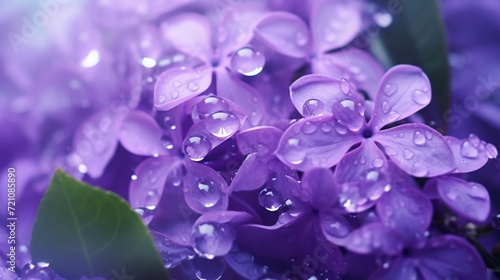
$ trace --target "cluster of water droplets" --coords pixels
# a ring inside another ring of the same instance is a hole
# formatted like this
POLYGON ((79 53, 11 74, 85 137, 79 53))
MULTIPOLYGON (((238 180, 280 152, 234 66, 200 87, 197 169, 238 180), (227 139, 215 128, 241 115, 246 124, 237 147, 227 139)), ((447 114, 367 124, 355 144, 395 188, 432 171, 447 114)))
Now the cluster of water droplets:
POLYGON ((480 140, 476 135, 470 134, 467 138, 462 141, 460 147, 460 155, 465 158, 472 159, 476 159, 484 152, 487 157, 491 159, 497 157, 498 152, 495 146, 480 140))
POLYGON ((212 259, 217 256, 224 256, 230 251, 235 237, 235 233, 231 225, 214 222, 206 222, 194 226, 191 234, 191 238, 194 251, 200 256, 208 259, 212 259))
POLYGON ((240 49, 235 52, 231 57, 231 69, 234 71, 246 76, 254 76, 258 74, 262 71, 265 64, 266 60, 263 54, 259 51, 252 47, 248 46, 240 49))
POLYGON ((20 274, 23 280, 24 279, 50 280, 55 279, 64 279, 57 276, 56 275, 49 266, 49 263, 43 262, 32 262, 30 261, 22 267, 20 274))

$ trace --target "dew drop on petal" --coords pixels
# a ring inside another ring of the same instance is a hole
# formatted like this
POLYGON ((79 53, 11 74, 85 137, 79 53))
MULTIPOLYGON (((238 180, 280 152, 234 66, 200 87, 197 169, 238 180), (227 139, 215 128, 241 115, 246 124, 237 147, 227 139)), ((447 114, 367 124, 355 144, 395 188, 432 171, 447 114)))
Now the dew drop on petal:
POLYGON ((411 169, 411 173, 415 176, 420 177, 422 177, 428 174, 428 169, 422 164, 418 162, 417 162, 415 163, 414 163, 411 169))
POLYGON ((419 131, 415 131, 417 132, 414 132, 413 139, 414 144, 418 145, 420 146, 425 144, 426 143, 426 139, 424 135, 419 131))
POLYGON ((335 126, 335 130, 338 134, 343 135, 347 133, 347 128, 340 123, 338 121, 336 124, 335 122, 334 128, 335 126))
POLYGON ((489 143, 486 145, 486 149, 485 149, 487 157, 491 159, 496 158, 498 156, 498 152, 496 147, 493 144, 489 143))
POLYGON ((260 205, 269 211, 273 212, 278 210, 282 205, 282 197, 280 192, 275 189, 271 187, 267 187, 262 190, 259 194, 258 200, 260 205))
POLYGON ((222 187, 213 181, 202 178, 198 178, 198 179, 194 181, 193 185, 189 186, 185 190, 186 193, 189 193, 190 196, 202 206, 206 208, 210 208, 217 204, 220 201, 224 194, 222 190, 222 187))
POLYGON ((455 191, 457 190, 451 189, 446 193, 446 197, 451 200, 456 200, 458 196, 458 193, 455 191))
POLYGON ((348 80, 344 78, 342 78, 339 85, 340 89, 344 94, 348 94, 350 91, 350 84, 348 80))
POLYGON ((172 98, 173 99, 177 99, 180 95, 180 91, 178 90, 173 90, 170 94, 172 98))
POLYGON ((388 96, 392 96, 395 92, 396 94, 397 89, 398 89, 397 85, 393 84, 389 84, 391 83, 387 84, 386 84, 383 89, 383 93, 388 96))
POLYGON ((317 129, 317 125, 314 123, 307 121, 306 121, 302 127, 302 131, 306 134, 313 134, 317 129))
POLYGON ((295 42, 298 46, 302 47, 306 45, 308 41, 308 39, 305 34, 301 32, 297 32, 295 36, 295 42))
POLYGON ((403 154, 404 158, 408 160, 412 158, 414 156, 413 151, 412 153, 409 149, 405 149, 403 152, 403 154))
POLYGON ((390 12, 383 10, 385 11, 376 12, 378 13, 373 14, 373 18, 375 22, 378 26, 382 28, 386 28, 390 26, 392 23, 393 19, 391 13, 388 13, 390 12))
POLYGON ((195 82, 189 82, 187 86, 187 87, 190 91, 194 91, 193 92, 198 90, 199 89, 199 85, 195 82))
POLYGON ((485 200, 489 197, 487 190, 477 184, 471 183, 470 189, 468 189, 468 195, 473 198, 485 200))
POLYGON ((373 166, 377 168, 378 168, 382 167, 384 162, 383 159, 382 159, 378 157, 374 159, 372 163, 373 166))
POLYGON ((206 137, 202 136, 191 136, 184 141, 184 151, 185 153, 191 160, 196 161, 200 161, 209 153, 212 148, 212 144, 211 143, 206 137))
POLYGON ((222 112, 217 112, 212 114, 206 119, 205 126, 207 130, 215 136, 221 138, 228 137, 235 133, 240 127, 240 122, 237 116, 230 112, 220 111, 222 112))
POLYGON ((208 259, 212 259, 217 256, 222 256, 229 252, 232 246, 235 236, 234 230, 230 225, 213 222, 207 222, 194 226, 191 234, 191 238, 194 251, 200 256, 208 259))
POLYGON ((299 164, 303 162, 306 156, 306 152, 304 148, 303 149, 302 144, 300 140, 295 138, 291 138, 287 140, 287 144, 284 152, 284 156, 285 160, 286 160, 292 164, 299 164))
POLYGON ((315 99, 308 99, 304 104, 302 110, 303 108, 303 116, 306 117, 318 116, 323 114, 324 112, 324 104, 322 101, 315 99))
POLYGON ((258 51, 250 47, 247 47, 240 49, 233 54, 231 58, 231 69, 243 75, 248 76, 254 76, 260 73, 264 67, 265 61, 265 57, 258 51))
POLYGON ((464 157, 473 159, 478 157, 479 153, 478 149, 468 140, 465 140, 461 143, 460 148, 460 155, 464 157))
POLYGON ((326 215, 320 220, 321 224, 321 228, 329 235, 334 237, 341 238, 346 236, 349 234, 350 230, 347 224, 341 222, 333 216, 329 215, 326 215))
POLYGON ((362 104, 358 102, 358 103, 350 99, 344 99, 334 104, 332 110, 333 114, 338 121, 344 126, 348 128, 349 130, 354 131, 358 131, 363 125, 365 121, 363 117, 364 111, 362 104))
POLYGON ((478 135, 473 134, 469 134, 468 139, 470 142, 474 147, 478 147, 481 142, 481 140, 476 136, 478 135))
POLYGON ((200 119, 204 119, 208 117, 212 114, 217 112, 222 111, 229 109, 229 104, 223 99, 216 96, 209 96, 195 105, 194 109, 199 117, 200 119))
POLYGON ((432 132, 429 131, 425 131, 425 136, 427 140, 432 140, 433 136, 432 132))
POLYGON ((384 148, 387 155, 391 155, 389 156, 395 155, 397 154, 397 150, 389 146, 385 146, 384 148))
POLYGON ((333 129, 332 125, 331 125, 327 123, 322 123, 320 127, 321 131, 325 132, 323 133, 327 133, 331 132, 332 128, 333 129))
POLYGON ((134 208, 134 211, 139 214, 139 215, 146 225, 147 224, 154 218, 155 212, 155 207, 140 207, 138 208, 134 208))
POLYGON ((412 100, 416 103, 420 105, 426 105, 430 102, 431 98, 430 94, 421 90, 418 90, 418 89, 414 91, 412 95, 412 100))

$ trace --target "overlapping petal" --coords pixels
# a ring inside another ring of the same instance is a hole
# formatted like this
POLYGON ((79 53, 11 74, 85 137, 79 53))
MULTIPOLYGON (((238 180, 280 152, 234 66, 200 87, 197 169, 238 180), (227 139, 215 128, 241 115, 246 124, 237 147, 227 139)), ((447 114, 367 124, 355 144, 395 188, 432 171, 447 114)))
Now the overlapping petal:
POLYGON ((252 153, 256 153, 266 162, 274 158, 274 152, 278 145, 279 140, 283 133, 280 129, 270 126, 260 126, 258 127, 251 128, 241 132, 237 135, 238 147, 240 151, 244 155, 252 153))
POLYGON ((363 140, 360 146, 346 154, 338 164, 335 170, 336 181, 339 183, 351 182, 360 180, 366 175, 368 170, 376 170, 381 172, 385 171, 387 167, 386 158, 382 151, 381 151, 371 139, 363 140))
POLYGON ((160 127, 153 118, 152 116, 142 111, 135 110, 130 112, 126 118, 123 121, 119 129, 118 138, 123 146, 130 152, 137 155, 150 156, 166 155, 167 151, 163 146, 161 140, 163 133, 160 127))
POLYGON ((451 136, 445 136, 445 140, 446 139, 454 155, 456 168, 455 172, 460 173, 465 173, 474 171, 484 166, 490 158, 494 158, 497 156, 497 152, 496 148, 492 145, 480 140, 475 134, 470 134, 468 138, 461 140, 451 136))
POLYGON ((329 169, 312 169, 306 172, 305 172, 302 178, 302 197, 311 204, 310 205, 319 211, 324 211, 331 207, 335 202, 337 198, 338 192, 333 174, 329 169))
POLYGON ((229 192, 236 191, 246 191, 255 190, 259 188, 264 185, 267 180, 269 176, 269 169, 266 164, 266 163, 262 161, 256 153, 252 153, 247 156, 238 170, 229 187, 229 192))
POLYGON ((360 254, 381 253, 388 255, 397 255, 403 250, 403 243, 398 233, 392 229, 387 227, 380 223, 370 223, 351 232, 344 242, 344 246, 349 250, 360 254))

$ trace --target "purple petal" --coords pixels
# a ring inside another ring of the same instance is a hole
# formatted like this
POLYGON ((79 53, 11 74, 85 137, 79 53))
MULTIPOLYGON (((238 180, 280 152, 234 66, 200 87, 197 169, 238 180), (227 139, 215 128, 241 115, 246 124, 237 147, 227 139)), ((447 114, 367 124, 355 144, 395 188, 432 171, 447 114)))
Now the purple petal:
POLYGON ((434 178, 427 182, 424 191, 430 195, 437 194, 446 205, 459 215, 469 220, 476 222, 484 222, 488 217, 490 210, 490 197, 485 187, 477 183, 469 182, 462 180, 462 179, 450 176, 439 176, 441 177, 434 178))
POLYGON ((397 255, 403 250, 403 244, 397 232, 387 227, 380 223, 371 223, 355 230, 349 234, 344 243, 344 246, 350 251, 361 254, 371 254, 369 253, 377 252, 389 255, 397 255))
POLYGON ((395 230, 400 233, 402 238, 407 245, 416 244, 424 238, 424 233, 430 225, 433 209, 430 201, 425 194, 418 190, 411 187, 406 186, 406 184, 398 184, 391 187, 391 190, 383 195, 377 203, 376 208, 378 214, 381 220, 384 225, 395 230))
MULTIPOLYGON (((418 270, 416 266, 417 262, 410 258, 398 258, 390 263, 389 268, 380 268, 373 272, 370 276, 369 280, 390 280, 413 279, 421 279, 418 270)), ((428 279, 433 279, 431 278, 425 278, 428 279)))
POLYGON ((162 23, 161 28, 162 34, 166 40, 172 44, 176 49, 186 54, 200 59, 207 63, 211 62, 213 51, 211 44, 211 25, 206 17, 195 13, 186 13, 172 17, 162 23))
POLYGON ((73 141, 74 152, 70 155, 82 163, 77 168, 83 173, 87 172, 91 177, 96 178, 100 177, 111 158, 112 158, 118 143, 117 134, 118 126, 120 122, 120 116, 109 111, 101 111, 90 117, 76 132, 73 141))
POLYGON ((230 211, 221 211, 219 212, 210 212, 206 213, 199 217, 195 224, 196 225, 209 222, 228 223, 228 224, 237 225, 247 223, 252 220, 252 216, 246 212, 230 211))
POLYGON ((344 245, 346 238, 352 230, 352 227, 346 219, 342 215, 336 214, 330 211, 324 211, 319 213, 319 223, 325 238, 334 244, 339 245, 344 245))
POLYGON ((397 166, 409 174, 418 177, 431 177, 447 173, 451 171, 455 168, 455 162, 453 154, 447 142, 440 133, 425 125, 413 123, 415 124, 405 124, 375 133, 374 140, 384 146, 385 152, 393 161, 397 166))
POLYGON ((144 207, 155 208, 160 200, 167 177, 171 171, 178 167, 181 163, 177 157, 160 157, 156 158, 149 158, 139 164, 135 171, 135 178, 130 182, 129 193, 129 197, 130 205, 134 208, 144 207))
POLYGON ((253 153, 247 156, 243 162, 231 183, 228 192, 239 191, 248 191, 255 190, 263 186, 267 180, 269 176, 269 169, 266 164, 259 158, 257 154, 253 153))
POLYGON ((118 134, 118 138, 125 149, 132 153, 137 155, 150 156, 166 155, 167 151, 163 146, 161 140, 163 133, 161 127, 156 122, 151 115, 141 111, 134 110, 130 112, 128 116, 123 120, 118 134))
POLYGON ((255 89, 224 69, 220 69, 216 71, 217 85, 217 95, 224 98, 232 101, 240 107, 247 116, 250 126, 257 126, 261 121, 263 116, 264 108, 261 98, 255 89))
POLYGON ((161 233, 153 230, 150 230, 151 235, 155 243, 156 247, 162 258, 164 264, 166 268, 172 268, 177 266, 183 261, 189 257, 194 255, 193 250, 188 246, 181 244, 177 243, 161 233))
POLYGON ((351 82, 356 89, 366 91, 371 99, 371 100, 375 100, 376 93, 378 85, 384 73, 384 68, 369 54, 356 48, 349 48, 344 50, 320 55, 315 59, 312 60, 313 73, 325 75, 339 79, 344 78, 351 82))
POLYGON ((476 249, 462 238, 451 235, 444 235, 432 239, 420 250, 411 255, 419 261, 419 269, 422 276, 426 279, 444 279, 448 277, 452 279, 487 279, 486 272, 487 270, 483 261, 476 249))
POLYGON ((227 184, 221 175, 211 168, 205 165, 191 162, 186 167, 188 172, 184 178, 184 197, 186 202, 191 209, 201 214, 213 211, 221 211, 226 210, 228 203, 227 184))
POLYGON ((431 100, 431 88, 429 80, 423 71, 418 67, 407 65, 397 65, 388 70, 380 82, 375 102, 374 114, 370 120, 369 124, 373 126, 378 130, 387 124, 392 123, 405 118, 413 114, 428 105, 431 100))
POLYGON ((352 132, 341 125, 333 122, 332 116, 319 116, 300 120, 293 124, 284 132, 277 149, 277 157, 283 162, 289 166, 302 171, 319 167, 324 167, 328 168, 333 166, 339 162, 351 146, 362 140, 361 136, 352 132))
POLYGON ((325 210, 329 208, 334 204, 338 194, 338 190, 336 186, 334 177, 332 172, 328 169, 312 169, 306 172, 305 172, 302 178, 302 197, 311 204, 310 205, 319 211, 325 210))
POLYGON ((470 134, 468 138, 461 140, 454 137, 448 136, 444 136, 454 154, 456 168, 455 172, 460 173, 465 173, 474 171, 479 169, 485 165, 490 157, 488 154, 488 145, 492 145, 480 140, 476 135, 470 134))
POLYGON ((262 160, 266 162, 274 158, 274 152, 283 133, 282 131, 277 128, 270 126, 261 126, 259 127, 255 127, 241 132, 237 135, 238 147, 241 153, 245 155, 252 153, 257 153, 262 160))
POLYGON ((331 114, 333 106, 339 101, 349 98, 354 98, 354 97, 351 91, 351 87, 347 81, 341 81, 322 75, 313 74, 304 76, 296 80, 290 87, 290 93, 292 101, 297 110, 305 117, 316 116, 326 114, 331 114))
POLYGON ((233 244, 233 248, 231 250, 224 258, 229 266, 235 271, 239 274, 246 279, 257 280, 259 279, 268 273, 268 267, 262 264, 258 263, 254 260, 254 256, 247 251, 241 250, 237 246, 233 244))
POLYGON ((362 26, 361 9, 361 5, 355 1, 322 1, 321 4, 317 5, 313 11, 311 17, 311 28, 313 35, 315 45, 314 47, 317 54, 341 47, 346 45, 357 36, 362 26))
POLYGON ((299 58, 303 58, 309 55, 311 43, 309 32, 306 24, 297 16, 293 14, 285 12, 273 12, 267 14, 257 25, 254 31, 257 37, 261 39, 273 49, 278 52, 291 57, 299 58))
POLYGON ((368 170, 374 170, 385 171, 386 167, 386 158, 382 151, 380 150, 372 140, 368 139, 361 142, 361 145, 352 151, 347 153, 338 164, 335 170, 336 179, 338 183, 352 182, 360 180, 368 170))
POLYGON ((154 103, 157 110, 169 110, 202 93, 209 87, 212 82, 212 68, 207 66, 203 66, 195 69, 189 67, 173 68, 162 73, 158 79, 154 91, 154 103))

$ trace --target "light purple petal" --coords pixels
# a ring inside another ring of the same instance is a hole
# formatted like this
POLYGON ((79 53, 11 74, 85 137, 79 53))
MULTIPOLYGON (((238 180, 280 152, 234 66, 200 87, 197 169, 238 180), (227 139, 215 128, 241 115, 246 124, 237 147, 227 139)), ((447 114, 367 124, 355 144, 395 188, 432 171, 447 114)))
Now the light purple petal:
POLYGON ((232 211, 222 211, 218 212, 210 212, 206 213, 201 216, 196 220, 195 225, 198 225, 204 223, 210 222, 225 223, 233 225, 238 225, 242 224, 247 223, 252 220, 252 216, 246 212, 232 211))
POLYGON ((386 158, 382 151, 378 148, 372 140, 368 139, 361 142, 361 145, 352 151, 348 152, 337 165, 335 172, 336 179, 338 183, 343 183, 357 181, 361 179, 368 170, 376 170, 384 172, 387 167, 386 158))
POLYGON ((351 40, 355 38, 361 29, 362 25, 361 10, 362 6, 356 1, 323 1, 315 7, 311 15, 311 28, 313 35, 315 52, 318 54, 347 45, 351 40))
POLYGON ((402 251, 403 247, 402 241, 399 237, 398 233, 380 223, 372 223, 366 225, 351 232, 344 242, 344 246, 350 251, 361 254, 368 254, 376 252, 382 253, 388 255, 397 255, 402 251))
POLYGON ((371 100, 375 100, 378 85, 384 74, 384 68, 369 54, 356 48, 348 48, 344 50, 320 55, 315 59, 312 60, 313 73, 325 75, 339 79, 344 78, 351 82, 356 89, 366 91, 371 100))
POLYGON ((238 147, 240 151, 244 155, 252 153, 256 153, 260 156, 262 160, 266 162, 274 158, 274 152, 283 133, 282 131, 277 128, 270 126, 259 126, 241 132, 237 135, 238 147))
POLYGON ((332 171, 328 169, 312 169, 306 172, 305 172, 302 178, 302 196, 305 200, 309 202, 311 206, 320 211, 326 210, 332 206, 337 198, 338 191, 332 171))
POLYGON ((216 71, 217 87, 217 95, 224 98, 232 101, 238 105, 247 116, 249 126, 255 126, 260 124, 265 110, 261 98, 255 89, 224 69, 220 69, 216 71))
POLYGON ((334 213, 330 211, 323 211, 319 213, 319 223, 325 238, 334 244, 339 245, 343 245, 347 238, 347 237, 352 230, 352 227, 346 219, 341 215, 334 213))
POLYGON ((161 127, 156 122, 151 115, 141 111, 134 110, 130 112, 126 118, 123 121, 119 129, 118 138, 125 149, 132 153, 137 155, 150 156, 166 155, 168 152, 163 146, 161 140, 163 133, 161 127))
POLYGON ((189 257, 195 254, 191 247, 183 244, 178 243, 159 232, 152 230, 150 230, 151 235, 160 254, 164 264, 166 268, 172 268, 177 266, 183 261, 189 257))
POLYGON ((425 125, 416 123, 412 124, 405 124, 375 133, 374 140, 384 146, 385 152, 393 161, 397 166, 409 174, 418 177, 431 177, 444 174, 452 171, 455 167, 455 162, 453 154, 447 142, 441 134, 433 129, 425 125))
POLYGON ((162 34, 166 40, 172 44, 176 49, 188 55, 201 59, 206 63, 210 63, 211 61, 213 50, 211 44, 211 24, 205 16, 194 13, 185 13, 170 18, 162 23, 161 28, 162 34))
POLYGON ((291 99, 295 107, 304 117, 308 117, 326 114, 331 114, 333 106, 337 102, 347 98, 353 98, 351 87, 347 81, 341 83, 341 81, 324 75, 310 74, 312 75, 306 75, 296 80, 290 87, 290 93, 291 99))
POLYGON ((167 157, 149 158, 139 164, 135 170, 135 176, 130 183, 129 192, 129 197, 130 205, 134 208, 144 207, 151 208, 155 208, 160 200, 162 195, 165 183, 170 172, 176 168, 181 164, 180 160, 176 157, 169 156, 167 157))
POLYGON ((424 191, 431 195, 436 193, 444 203, 455 212, 466 219, 476 222, 484 222, 488 217, 490 210, 490 197, 488 192, 485 187, 477 183, 469 182, 462 180, 462 179, 450 176, 439 176, 441 177, 434 178, 427 182, 424 191))
POLYGON ((444 136, 454 154, 456 168, 455 173, 465 173, 474 171, 484 166, 487 162, 490 157, 488 154, 488 145, 492 145, 480 140, 476 135, 472 134, 467 138, 462 140, 449 136, 444 136))
POLYGON ((108 163, 113 156, 118 143, 117 134, 118 127, 120 122, 121 116, 110 111, 101 111, 91 116, 76 132, 73 141, 73 152, 71 155, 76 161, 80 161, 82 163, 77 168, 83 173, 87 172, 91 177, 96 178, 100 177, 108 163))
MULTIPOLYGON (((388 268, 380 268, 373 272, 370 276, 369 280, 392 280, 411 279, 418 280, 422 279, 420 275, 416 266, 419 263, 410 258, 403 258, 401 257, 391 262, 388 268)), ((433 279, 432 277, 427 279, 433 279)))
POLYGON ((361 136, 352 132, 341 125, 333 122, 332 116, 319 116, 300 120, 293 124, 284 132, 277 149, 277 157, 283 162, 289 166, 302 171, 320 167, 331 167, 339 162, 351 146, 362 140, 361 136))
POLYGON ((208 166, 192 162, 186 165, 187 173, 184 179, 184 197, 186 202, 191 209, 201 214, 213 211, 222 211, 227 209, 228 203, 227 184, 222 176, 214 170, 208 166))
POLYGON ((235 271, 246 279, 255 280, 259 279, 268 273, 268 267, 255 261, 253 255, 246 251, 240 249, 235 245, 233 243, 233 247, 231 250, 224 258, 229 266, 235 271))
POLYGON ((267 180, 269 176, 269 169, 266 164, 266 163, 262 161, 256 153, 252 153, 247 156, 238 170, 229 187, 229 192, 236 191, 248 191, 255 190, 263 186, 267 180))
POLYGON ((212 68, 207 66, 203 66, 195 69, 188 67, 173 68, 166 71, 161 74, 156 83, 154 91, 154 104, 157 110, 169 110, 202 93, 209 87, 212 82, 212 68))
POLYGON ((431 100, 431 90, 430 81, 422 70, 418 67, 407 65, 397 65, 388 70, 380 82, 375 100, 374 114, 370 120, 369 124, 373 126, 378 130, 387 124, 392 123, 405 118, 413 114, 428 105, 431 100))
POLYGON ((263 41, 276 51, 288 56, 298 58, 304 58, 310 54, 311 41, 309 31, 306 24, 297 16, 293 14, 285 12, 273 12, 267 14, 257 25, 254 31, 257 37, 263 41))
POLYGON ((424 238, 424 233, 430 225, 433 210, 431 202, 429 198, 419 190, 406 186, 406 184, 398 184, 391 187, 391 190, 383 195, 377 203, 376 208, 378 214, 381 220, 384 225, 399 232, 406 245, 415 245, 424 238))
POLYGON ((445 279, 448 277, 451 279, 487 279, 486 273, 487 269, 477 250, 464 239, 457 236, 449 235, 444 235, 432 239, 420 250, 411 255, 413 258, 418 260, 420 273, 425 279, 445 279))

